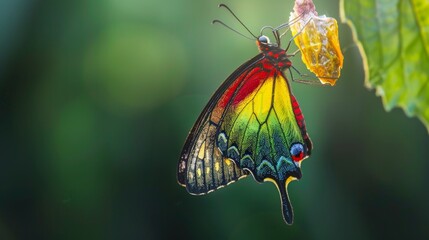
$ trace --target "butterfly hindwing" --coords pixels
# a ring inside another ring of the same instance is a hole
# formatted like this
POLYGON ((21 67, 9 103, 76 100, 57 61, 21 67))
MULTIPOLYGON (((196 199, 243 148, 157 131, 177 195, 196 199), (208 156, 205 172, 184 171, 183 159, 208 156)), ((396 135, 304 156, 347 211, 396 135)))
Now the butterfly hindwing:
POLYGON ((264 58, 254 69, 253 75, 248 77, 248 81, 237 93, 230 102, 231 105, 226 108, 225 117, 220 125, 222 139, 227 139, 220 145, 223 155, 233 159, 240 168, 249 170, 257 182, 271 181, 278 187, 281 198, 284 220, 290 224, 293 218, 292 208, 287 195, 287 186, 290 181, 301 178, 300 160, 309 155, 312 146, 307 134, 303 117, 295 98, 290 91, 288 82, 282 72, 268 64, 264 58), (292 147, 295 143, 306 149, 302 158, 295 162, 291 154, 292 147))

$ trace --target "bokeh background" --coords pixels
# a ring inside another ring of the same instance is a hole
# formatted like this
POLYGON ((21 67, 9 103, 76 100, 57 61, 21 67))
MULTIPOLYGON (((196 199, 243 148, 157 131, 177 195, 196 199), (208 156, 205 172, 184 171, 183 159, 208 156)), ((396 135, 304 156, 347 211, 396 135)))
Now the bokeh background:
MULTIPOLYGON (((392 239, 429 238, 429 138, 427 130, 416 118, 407 118, 399 108, 387 113, 383 109, 380 99, 363 87, 364 77, 361 59, 347 26, 340 23, 340 38, 345 56, 343 74, 334 88, 291 83, 294 93, 301 105, 314 146, 313 156, 303 163, 303 179, 290 184, 289 191, 295 213, 295 224, 287 227, 282 220, 277 190, 271 183, 259 184, 249 177, 206 196, 192 196, 176 183, 176 164, 187 133, 211 95, 224 79, 241 64, 258 53, 254 43, 219 25, 211 25, 212 19, 221 19, 237 29, 242 29, 226 11, 217 8, 219 1, 100 0, 96 1, 7 0, 0 2, 0 239, 281 239, 392 239)), ((255 33, 264 25, 278 25, 287 21, 293 1, 224 0, 255 33)), ((338 1, 315 1, 319 13, 339 18, 338 1)), ((299 69, 303 67, 299 56, 292 60, 299 69)))

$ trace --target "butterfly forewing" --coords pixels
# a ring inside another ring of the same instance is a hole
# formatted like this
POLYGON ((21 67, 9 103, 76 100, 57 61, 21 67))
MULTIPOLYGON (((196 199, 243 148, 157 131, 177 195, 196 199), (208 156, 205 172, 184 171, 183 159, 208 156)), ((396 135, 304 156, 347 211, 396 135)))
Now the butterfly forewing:
POLYGON ((231 105, 230 102, 236 94, 237 90, 241 88, 248 74, 263 57, 261 53, 241 66, 232 74, 227 79, 215 93, 200 115, 189 134, 182 151, 178 166, 178 182, 187 188, 188 192, 195 194, 204 194, 210 192, 235 181, 247 175, 247 171, 243 170, 236 166, 235 161, 223 155, 218 146, 218 142, 221 122, 224 121, 226 109, 231 105))

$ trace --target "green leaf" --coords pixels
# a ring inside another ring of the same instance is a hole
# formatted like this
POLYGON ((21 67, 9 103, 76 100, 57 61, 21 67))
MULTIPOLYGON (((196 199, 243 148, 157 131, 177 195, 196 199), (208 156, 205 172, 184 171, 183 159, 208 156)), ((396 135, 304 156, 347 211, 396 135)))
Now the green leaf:
POLYGON ((349 24, 362 55, 366 74, 365 85, 371 89, 375 88, 377 95, 381 96, 386 110, 390 110, 396 106, 403 108, 407 116, 418 116, 429 130, 429 4, 428 0, 341 0, 341 20, 349 24))

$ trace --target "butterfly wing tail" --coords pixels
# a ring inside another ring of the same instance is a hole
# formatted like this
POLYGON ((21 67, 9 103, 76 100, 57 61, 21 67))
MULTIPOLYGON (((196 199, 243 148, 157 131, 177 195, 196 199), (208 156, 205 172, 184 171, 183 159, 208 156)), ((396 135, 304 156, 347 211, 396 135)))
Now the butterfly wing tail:
POLYGON ((289 199, 287 189, 287 183, 283 184, 279 183, 281 184, 276 184, 280 194, 281 204, 283 218, 286 223, 290 225, 293 223, 293 211, 292 206, 289 199))

